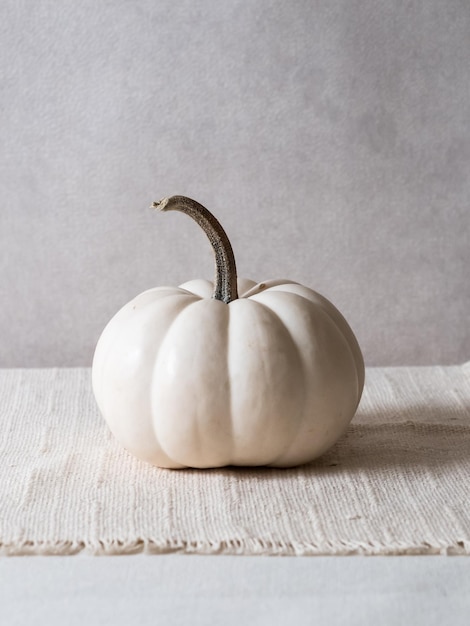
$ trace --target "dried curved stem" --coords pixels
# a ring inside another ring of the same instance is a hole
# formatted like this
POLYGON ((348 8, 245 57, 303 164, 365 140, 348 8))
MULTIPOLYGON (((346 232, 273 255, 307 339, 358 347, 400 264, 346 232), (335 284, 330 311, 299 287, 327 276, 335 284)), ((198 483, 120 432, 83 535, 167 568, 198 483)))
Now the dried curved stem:
POLYGON ((213 215, 203 206, 197 202, 184 196, 172 196, 153 203, 152 207, 160 211, 167 211, 176 210, 184 213, 196 221, 206 234, 214 250, 216 268, 215 277, 215 286, 213 297, 227 304, 238 298, 237 287, 237 277, 235 259, 230 242, 223 228, 213 215))

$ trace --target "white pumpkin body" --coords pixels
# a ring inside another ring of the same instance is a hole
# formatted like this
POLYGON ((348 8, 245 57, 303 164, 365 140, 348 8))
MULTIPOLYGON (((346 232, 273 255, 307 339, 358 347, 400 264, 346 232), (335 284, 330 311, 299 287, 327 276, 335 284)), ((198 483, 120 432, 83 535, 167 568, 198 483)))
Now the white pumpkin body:
POLYGON ((146 291, 124 306, 111 320, 102 333, 96 348, 92 369, 93 388, 98 405, 112 432, 121 444, 140 459, 165 468, 204 468, 230 465, 287 467, 309 462, 327 450, 346 429, 359 403, 364 383, 364 365, 361 351, 350 327, 335 307, 321 295, 299 284, 286 281, 270 281, 260 284, 244 279, 238 279, 239 298, 227 304, 212 298, 213 283, 202 280, 191 281, 177 288, 161 287, 146 291))

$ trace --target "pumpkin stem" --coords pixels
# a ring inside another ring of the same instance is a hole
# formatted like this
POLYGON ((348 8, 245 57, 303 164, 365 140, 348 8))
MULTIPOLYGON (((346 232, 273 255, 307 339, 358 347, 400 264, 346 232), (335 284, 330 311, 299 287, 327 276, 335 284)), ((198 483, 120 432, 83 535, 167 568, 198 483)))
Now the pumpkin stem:
POLYGON ((211 213, 203 206, 197 202, 185 196, 172 196, 153 203, 151 207, 161 211, 177 210, 184 213, 196 221, 206 234, 214 250, 216 268, 215 277, 215 286, 213 297, 227 304, 238 298, 237 287, 237 275, 234 254, 229 240, 221 225, 211 213))

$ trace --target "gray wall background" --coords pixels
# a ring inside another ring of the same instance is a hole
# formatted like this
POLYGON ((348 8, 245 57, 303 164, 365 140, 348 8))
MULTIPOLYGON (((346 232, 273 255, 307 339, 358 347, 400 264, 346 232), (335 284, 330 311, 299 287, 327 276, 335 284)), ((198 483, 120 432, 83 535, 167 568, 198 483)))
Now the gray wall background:
POLYGON ((367 0, 281 1, 201 0, 31 1, 3 0, 0 5, 1 111, 0 136, 0 366, 89 365, 100 330, 119 307, 142 290, 161 284, 176 284, 197 276, 212 277, 212 252, 196 225, 180 214, 156 215, 147 206, 164 195, 181 194, 194 197, 216 213, 232 239, 240 274, 259 280, 283 276, 305 283, 330 298, 346 316, 357 335, 368 365, 452 363, 470 359, 470 285, 466 275, 470 260, 470 3, 466 0, 367 0))

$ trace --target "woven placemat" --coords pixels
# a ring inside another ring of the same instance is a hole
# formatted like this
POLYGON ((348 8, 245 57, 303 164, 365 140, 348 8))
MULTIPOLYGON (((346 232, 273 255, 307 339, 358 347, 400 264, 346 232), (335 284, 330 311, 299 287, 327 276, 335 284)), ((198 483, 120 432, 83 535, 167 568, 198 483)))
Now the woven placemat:
POLYGON ((82 551, 98 554, 181 552, 206 553, 302 555, 470 553, 470 363, 460 366, 368 369, 361 407, 348 432, 327 454, 312 464, 288 470, 271 469, 161 470, 136 460, 115 442, 97 411, 91 390, 89 369, 0 370, 0 552, 4 554, 73 554, 82 551))

